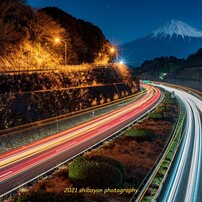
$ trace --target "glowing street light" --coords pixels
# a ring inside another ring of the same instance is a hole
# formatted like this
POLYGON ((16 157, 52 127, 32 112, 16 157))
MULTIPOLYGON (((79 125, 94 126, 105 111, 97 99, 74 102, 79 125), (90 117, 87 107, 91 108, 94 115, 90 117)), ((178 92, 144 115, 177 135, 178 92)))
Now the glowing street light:
POLYGON ((116 46, 115 45, 111 45, 108 50, 109 56, 110 61, 113 62, 111 61, 116 61, 118 56, 118 50, 116 46))
POLYGON ((115 48, 112 47, 110 50, 111 53, 114 53, 115 52, 115 48))
POLYGON ((120 65, 123 65, 124 63, 123 59, 122 61, 121 59, 119 62, 120 65))
MULTIPOLYGON (((67 64, 67 45, 66 41, 63 40, 65 47, 65 67, 67 64)), ((55 39, 55 43, 60 43, 61 39, 57 37, 55 39)))
POLYGON ((58 43, 60 42, 60 39, 59 38, 55 38, 55 42, 58 43))
POLYGON ((116 55, 117 57, 118 53, 118 50, 116 46, 115 45, 111 45, 110 49, 109 47, 109 51, 112 55, 116 55))

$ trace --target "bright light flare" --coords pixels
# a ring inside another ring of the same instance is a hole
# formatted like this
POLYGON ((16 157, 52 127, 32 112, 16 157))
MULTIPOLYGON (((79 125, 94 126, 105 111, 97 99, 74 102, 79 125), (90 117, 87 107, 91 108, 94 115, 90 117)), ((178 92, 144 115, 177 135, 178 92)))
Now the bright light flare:
POLYGON ((123 59, 122 61, 121 59, 119 62, 120 65, 123 65, 124 63, 123 59))
POLYGON ((112 47, 110 50, 111 53, 114 53, 115 52, 115 48, 112 47))
POLYGON ((117 54, 118 53, 118 49, 115 45, 111 45, 111 47, 109 49, 110 53, 113 54, 117 54))
POLYGON ((122 56, 118 56, 116 59, 116 63, 121 66, 124 66, 128 64, 128 62, 127 58, 121 55, 122 56))
POLYGON ((61 41, 60 38, 57 37, 54 39, 55 43, 59 43, 61 41))

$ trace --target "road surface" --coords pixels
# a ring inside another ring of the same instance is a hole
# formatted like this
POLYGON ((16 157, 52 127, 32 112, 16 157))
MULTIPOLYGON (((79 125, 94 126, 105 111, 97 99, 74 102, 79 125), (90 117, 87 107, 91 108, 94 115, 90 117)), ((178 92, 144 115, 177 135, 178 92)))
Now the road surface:
POLYGON ((176 95, 181 99, 184 104, 186 108, 187 116, 185 127, 185 131, 183 139, 176 157, 169 173, 158 198, 157 201, 164 202, 177 202, 181 201, 190 202, 202 202, 202 172, 201 174, 202 166, 201 162, 202 160, 202 115, 202 101, 198 98, 189 93, 182 90, 171 87, 167 87, 163 85, 159 85, 162 87, 171 92, 175 92, 176 95))
POLYGON ((38 175, 48 170, 64 161, 73 157, 86 150, 104 139, 107 139, 111 135, 120 130, 127 125, 146 112, 157 103, 161 96, 161 94, 159 90, 153 87, 148 87, 146 95, 133 103, 108 113, 93 120, 52 136, 39 140, 33 143, 11 151, 1 154, 0 167, 0 196, 2 197, 11 190, 28 181, 34 178, 38 175))

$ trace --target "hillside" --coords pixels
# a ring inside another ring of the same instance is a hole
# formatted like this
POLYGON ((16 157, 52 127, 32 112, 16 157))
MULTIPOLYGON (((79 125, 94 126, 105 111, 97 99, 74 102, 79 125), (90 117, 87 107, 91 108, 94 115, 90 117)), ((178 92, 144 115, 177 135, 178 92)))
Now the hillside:
POLYGON ((64 28, 67 34, 66 39, 65 40, 69 43, 68 56, 68 63, 71 64, 80 64, 84 62, 90 63, 94 62, 95 58, 98 56, 99 52, 106 53, 107 53, 108 49, 110 45, 109 41, 107 40, 101 30, 96 26, 91 23, 74 17, 58 8, 54 7, 48 7, 41 9, 41 10, 49 16, 64 28))
POLYGON ((131 76, 131 74, 125 66, 113 65, 106 68, 106 66, 100 66, 96 67, 91 65, 84 70, 81 65, 80 70, 73 67, 71 71, 63 70, 53 72, 10 74, 4 74, 0 75, 0 129, 4 129, 14 127, 16 126, 65 114, 112 101, 138 92, 139 90, 139 84, 137 80, 131 76))
POLYGON ((59 65, 69 64, 77 64, 97 62, 98 63, 106 64, 116 56, 109 52, 111 45, 98 27, 89 22, 84 21, 76 18, 55 7, 50 7, 38 10, 31 7, 26 4, 26 1, 16 1, 11 0, 7 1, 0 1, 0 71, 4 71, 28 69, 43 69, 56 67, 59 65))
POLYGON ((186 68, 181 71, 177 74, 169 75, 163 80, 166 82, 172 83, 174 84, 178 84, 184 86, 185 86, 198 90, 202 92, 202 66, 198 67, 190 68, 186 68))
POLYGON ((157 81, 161 81, 182 85, 196 89, 200 91, 202 91, 202 49, 199 49, 196 53, 189 55, 187 59, 179 59, 175 57, 165 57, 155 58, 154 60, 150 60, 146 61, 142 64, 140 68, 134 69, 133 68, 134 75, 138 76, 141 79, 146 79, 157 81))
POLYGON ((109 65, 111 60, 117 55, 117 51, 110 52, 112 46, 98 27, 89 22, 76 18, 56 7, 49 7, 38 10, 27 5, 26 1, 19 0, 0 1, 0 102, 0 129, 5 129, 65 114, 108 102, 140 91, 138 81, 133 79, 127 68, 123 65, 109 65))

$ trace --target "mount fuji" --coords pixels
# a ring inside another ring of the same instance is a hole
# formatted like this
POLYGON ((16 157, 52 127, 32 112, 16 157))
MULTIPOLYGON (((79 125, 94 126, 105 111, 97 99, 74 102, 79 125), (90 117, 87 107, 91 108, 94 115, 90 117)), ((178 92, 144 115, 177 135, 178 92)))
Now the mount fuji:
POLYGON ((171 20, 164 25, 155 30, 145 37, 139 38, 133 41, 121 45, 120 49, 123 51, 120 53, 127 57, 129 61, 129 65, 135 66, 135 67, 139 66, 146 60, 151 60, 157 57, 168 56, 174 56, 180 58, 186 58, 190 54, 194 53, 200 48, 202 48, 202 31, 196 29, 188 25, 181 21, 177 20, 171 20))

